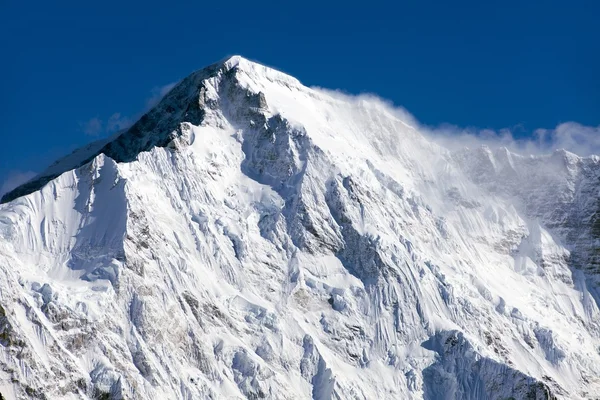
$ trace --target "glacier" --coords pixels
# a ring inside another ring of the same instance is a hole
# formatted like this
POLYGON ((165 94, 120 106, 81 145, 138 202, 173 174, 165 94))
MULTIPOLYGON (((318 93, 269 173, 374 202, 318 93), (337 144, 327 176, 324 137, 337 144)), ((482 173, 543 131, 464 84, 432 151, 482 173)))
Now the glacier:
POLYGON ((451 151, 443 147, 380 100, 306 87, 289 75, 236 56, 193 73, 174 87, 160 102, 129 129, 78 150, 55 163, 37 177, 3 196, 0 212, 0 394, 6 399, 600 399, 600 157, 581 157, 560 149, 548 155, 530 156, 484 146, 451 151))

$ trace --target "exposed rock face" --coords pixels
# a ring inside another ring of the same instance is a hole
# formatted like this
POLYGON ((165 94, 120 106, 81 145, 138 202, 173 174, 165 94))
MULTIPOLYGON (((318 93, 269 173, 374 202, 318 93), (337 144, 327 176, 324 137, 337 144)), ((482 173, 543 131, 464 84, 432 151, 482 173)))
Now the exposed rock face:
POLYGON ((304 87, 294 78, 235 56, 184 78, 156 107, 120 136, 90 145, 57 162, 40 177, 6 195, 0 210, 0 390, 4 398, 199 399, 213 398, 324 399, 523 399, 586 398, 600 396, 600 317, 597 292, 599 227, 598 216, 599 158, 581 158, 563 151, 544 157, 525 157, 484 148, 452 153, 432 143, 378 101, 346 97, 304 87))

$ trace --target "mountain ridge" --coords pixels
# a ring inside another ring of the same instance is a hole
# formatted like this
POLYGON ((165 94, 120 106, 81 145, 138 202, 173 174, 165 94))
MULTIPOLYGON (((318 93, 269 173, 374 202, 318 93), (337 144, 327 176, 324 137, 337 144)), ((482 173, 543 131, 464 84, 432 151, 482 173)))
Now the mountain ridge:
MULTIPOLYGON (((0 204, 5 203, 32 192, 38 190, 49 181, 55 178, 61 173, 80 166, 88 162, 98 154, 103 153, 119 162, 131 159, 131 155, 124 157, 110 148, 111 144, 119 141, 121 137, 131 135, 131 129, 149 129, 140 125, 154 109, 154 107, 145 114, 129 128, 112 136, 94 142, 77 149, 71 154, 60 159, 48 168, 27 182, 5 193, 0 200, 0 204), (80 152, 84 153, 83 159, 74 156, 75 161, 63 165, 65 160, 80 152), (62 166, 57 170, 52 167, 62 166)), ((162 98, 167 97, 178 86, 189 86, 192 80, 203 80, 220 71, 224 72, 236 68, 247 68, 251 70, 259 69, 266 72, 269 77, 288 84, 301 86, 300 81, 290 75, 249 60, 239 55, 226 57, 220 61, 192 73, 182 80, 162 98)), ((145 146, 141 149, 135 151, 148 151, 153 145, 163 147, 170 140, 167 138, 145 146)), ((554 152, 565 151, 574 154, 563 149, 558 149, 554 152)), ((514 156, 524 156, 516 153, 511 152, 514 156)), ((584 158, 599 157, 592 155, 584 158)), ((504 147, 499 148, 510 151, 504 147)), ((413 128, 408 123, 407 127, 413 128)))

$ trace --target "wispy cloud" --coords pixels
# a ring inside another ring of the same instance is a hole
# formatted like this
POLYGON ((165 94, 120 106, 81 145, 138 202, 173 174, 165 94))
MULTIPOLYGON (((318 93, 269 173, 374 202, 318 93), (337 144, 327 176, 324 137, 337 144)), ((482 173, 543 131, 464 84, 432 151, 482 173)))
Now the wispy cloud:
POLYGON ((521 125, 496 130, 473 128, 465 128, 448 124, 433 127, 422 124, 411 114, 405 109, 375 95, 371 94, 350 95, 340 91, 334 91, 315 87, 316 90, 324 93, 334 98, 359 105, 363 101, 377 104, 408 125, 414 128, 434 142, 450 150, 458 150, 466 147, 473 148, 485 145, 493 149, 503 147, 522 155, 533 155, 548 154, 557 149, 564 149, 581 156, 600 155, 600 126, 588 126, 572 121, 561 123, 552 128, 541 128, 530 131, 525 130, 521 125))
POLYGON ((539 129, 535 131, 537 141, 547 148, 563 148, 577 154, 585 156, 593 154, 600 155, 600 126, 595 127, 582 125, 576 122, 566 122, 559 125, 555 128, 551 130, 543 129, 539 129))
POLYGON ((0 198, 6 193, 10 191, 20 185, 25 183, 31 179, 36 176, 36 173, 29 171, 10 171, 4 181, 0 187, 0 198))
POLYGON ((80 123, 80 126, 85 135, 92 136, 97 136, 103 132, 103 124, 102 120, 97 117, 94 117, 83 123, 80 123))
POLYGON ((498 130, 467 128, 462 128, 450 125, 446 125, 434 128, 422 126, 421 130, 433 140, 445 147, 452 150, 468 147, 477 147, 483 145, 493 148, 505 147, 514 152, 525 155, 534 154, 532 155, 547 154, 557 149, 564 149, 581 156, 600 155, 600 127, 586 126, 576 122, 564 122, 551 129, 537 129, 532 132, 523 134, 523 129, 519 126, 498 130))
POLYGON ((106 125, 106 129, 107 133, 115 132, 130 127, 134 122, 131 117, 123 116, 119 113, 113 113, 109 118, 106 125))
POLYGON ((174 82, 161 86, 154 87, 151 91, 151 95, 146 101, 146 111, 157 105, 162 99, 178 82, 174 82))
POLYGON ((81 129, 85 135, 95 137, 116 132, 127 128, 133 124, 132 118, 125 116, 123 116, 118 112, 113 114, 105 121, 97 117, 92 118, 84 123, 79 123, 81 129))
POLYGON ((85 122, 79 123, 81 131, 88 136, 98 136, 106 134, 111 134, 130 127, 138 119, 145 113, 158 104, 163 97, 178 83, 176 81, 165 85, 154 87, 150 92, 150 96, 144 101, 144 108, 141 112, 131 116, 122 115, 120 112, 115 112, 105 120, 96 117, 92 118, 85 122))

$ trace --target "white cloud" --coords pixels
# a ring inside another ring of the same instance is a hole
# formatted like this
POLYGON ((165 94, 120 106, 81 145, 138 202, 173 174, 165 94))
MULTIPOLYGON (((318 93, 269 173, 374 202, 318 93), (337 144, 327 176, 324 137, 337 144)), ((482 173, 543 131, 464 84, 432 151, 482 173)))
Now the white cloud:
POLYGON ((173 82, 168 84, 161 86, 154 87, 151 91, 151 96, 146 101, 146 111, 152 108, 158 104, 162 98, 179 82, 173 82))
POLYGON ((94 117, 84 123, 80 123, 80 126, 82 130, 86 135, 91 136, 98 136, 103 130, 103 122, 98 117, 94 117))
POLYGON ((575 122, 566 122, 559 125, 555 128, 551 130, 543 129, 539 129, 535 131, 536 138, 542 145, 548 148, 563 148, 580 155, 585 156, 593 154, 600 155, 600 126, 595 127, 589 126, 585 126, 575 122))
POLYGON ((0 187, 0 196, 1 198, 4 194, 25 183, 31 179, 36 176, 36 173, 29 171, 12 171, 8 173, 6 178, 0 187))
POLYGON ((129 127, 133 124, 133 120, 129 117, 123 116, 119 113, 113 113, 109 118, 106 125, 106 132, 111 133, 116 132, 129 127))
POLYGON ((102 134, 110 134, 123 129, 127 128, 133 124, 131 118, 124 116, 117 112, 113 114, 105 121, 97 117, 92 118, 84 123, 79 124, 82 131, 88 136, 99 136, 102 134))
POLYGON ((467 147, 475 147, 486 145, 491 148, 505 147, 516 153, 527 155, 532 154, 537 155, 550 153, 557 149, 564 149, 581 156, 600 155, 600 126, 595 127, 582 125, 576 122, 564 122, 551 129, 538 129, 527 135, 515 136, 515 131, 522 131, 522 127, 507 128, 499 130, 468 128, 460 128, 455 126, 447 125, 434 128, 422 126, 422 131, 432 139, 441 145, 451 150, 467 147))
POLYGON ((491 148, 505 147, 516 153, 526 155, 532 154, 537 155, 550 153, 557 149, 564 149, 581 156, 600 155, 600 126, 587 126, 574 122, 564 122, 551 129, 538 129, 528 133, 519 125, 513 127, 496 130, 475 128, 463 128, 448 124, 433 127, 422 124, 404 108, 396 106, 390 102, 375 95, 370 94, 350 95, 340 91, 333 91, 316 87, 319 91, 324 92, 333 97, 345 101, 358 103, 364 101, 377 104, 384 107, 392 114, 407 124, 415 128, 431 140, 450 150, 457 150, 467 147, 472 148, 486 145, 491 148))
POLYGON ((154 87, 151 91, 151 95, 145 101, 145 108, 141 113, 131 116, 122 115, 119 111, 114 113, 105 121, 97 117, 92 118, 84 123, 79 124, 82 131, 89 136, 98 136, 101 134, 111 134, 130 127, 132 125, 146 112, 158 104, 160 101, 178 82, 174 82, 161 86, 154 87))

